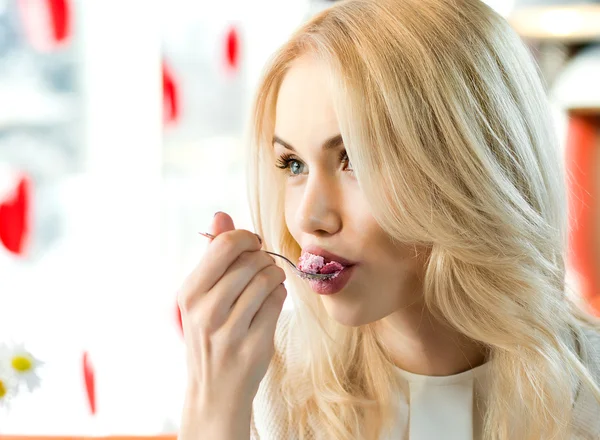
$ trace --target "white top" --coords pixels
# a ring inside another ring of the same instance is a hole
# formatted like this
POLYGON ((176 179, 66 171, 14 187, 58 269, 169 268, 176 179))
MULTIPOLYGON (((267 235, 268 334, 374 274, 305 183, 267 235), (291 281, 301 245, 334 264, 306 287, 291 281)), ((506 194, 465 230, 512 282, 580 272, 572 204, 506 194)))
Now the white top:
POLYGON ((425 376, 412 373, 396 368, 404 389, 400 399, 398 411, 398 419, 391 436, 383 436, 382 440, 481 440, 481 434, 484 410, 483 406, 487 388, 487 377, 488 363, 456 375, 446 376, 425 376))
MULTIPOLYGON (((412 374, 396 368, 401 379, 400 384, 405 386, 403 396, 399 396, 398 419, 391 436, 383 436, 382 440, 480 440, 484 409, 483 404, 486 393, 489 388, 489 363, 463 373, 444 377, 431 377, 412 374)), ((267 373, 261 383, 253 403, 251 423, 251 440, 299 440, 289 425, 287 407, 281 394, 280 384, 288 363, 301 362, 305 357, 292 335, 293 321, 293 312, 283 310, 279 320, 275 337, 275 343, 279 354, 274 357, 267 373)), ((568 440, 583 440, 600 439, 600 406, 589 387, 581 387, 578 392, 573 411, 573 436, 568 440)), ((581 357, 594 377, 600 384, 600 333, 586 330, 586 336, 591 343, 592 349, 581 357)), ((314 426, 315 435, 310 434, 306 440, 330 440, 323 437, 321 427, 314 426)))

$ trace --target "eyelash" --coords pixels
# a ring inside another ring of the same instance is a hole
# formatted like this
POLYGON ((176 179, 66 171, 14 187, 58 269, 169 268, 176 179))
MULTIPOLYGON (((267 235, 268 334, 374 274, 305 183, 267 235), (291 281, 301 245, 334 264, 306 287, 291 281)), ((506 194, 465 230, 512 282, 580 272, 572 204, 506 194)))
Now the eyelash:
MULTIPOLYGON (((288 153, 284 153, 284 154, 280 156, 277 160, 276 167, 285 170, 289 171, 290 163, 295 162, 303 163, 301 160, 292 154, 288 153)), ((339 161, 344 162, 347 166, 349 163, 349 159, 346 150, 341 150, 339 157, 339 161)), ((292 174, 290 171, 289 174, 292 178, 302 174, 292 174)), ((351 172, 354 170, 344 170, 351 172)))

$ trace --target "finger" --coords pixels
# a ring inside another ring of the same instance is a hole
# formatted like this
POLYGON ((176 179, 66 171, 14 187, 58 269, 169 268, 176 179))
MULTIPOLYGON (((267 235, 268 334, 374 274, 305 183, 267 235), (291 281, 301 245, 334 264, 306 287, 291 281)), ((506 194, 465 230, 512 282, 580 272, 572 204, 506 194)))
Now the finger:
POLYGON ((241 331, 247 331, 254 317, 269 294, 285 281, 286 276, 284 271, 275 265, 270 265, 259 272, 253 277, 237 300, 230 313, 228 321, 228 325, 234 326, 241 331))
POLYGON ((234 223, 231 217, 227 214, 223 212, 217 212, 214 217, 211 226, 211 233, 216 236, 222 233, 235 229, 234 223))
MULTIPOLYGON (((221 212, 217 212, 214 217, 213 222, 211 225, 211 235, 216 236, 222 233, 235 229, 234 223, 231 217, 227 213, 221 212)), ((256 235, 261 243, 262 245, 262 239, 257 233, 256 235)))
POLYGON ((248 334, 248 339, 264 339, 266 334, 273 340, 276 330, 276 326, 286 298, 287 298, 287 291, 284 284, 280 284, 274 291, 270 293, 263 303, 251 322, 248 334))
POLYGON ((198 297, 212 289, 218 281, 232 264, 243 252, 254 251, 258 251, 261 245, 257 237, 254 233, 243 230, 233 230, 222 233, 211 242, 208 247, 203 258, 185 280, 179 295, 179 303, 182 309, 189 310, 198 297))
POLYGON ((264 252, 260 251, 243 252, 227 270, 206 296, 206 301, 210 302, 214 301, 219 303, 219 309, 224 313, 229 314, 232 307, 255 276, 257 274, 269 266, 276 266, 272 258, 264 252))

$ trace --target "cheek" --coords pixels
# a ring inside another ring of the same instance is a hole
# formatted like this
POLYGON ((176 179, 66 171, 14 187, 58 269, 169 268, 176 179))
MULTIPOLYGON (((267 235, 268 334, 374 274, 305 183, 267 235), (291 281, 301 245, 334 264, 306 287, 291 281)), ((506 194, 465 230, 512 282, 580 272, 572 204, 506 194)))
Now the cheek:
POLYGON ((348 224, 352 225, 351 230, 364 242, 371 248, 375 245, 377 247, 382 246, 389 241, 387 236, 375 219, 371 212, 371 207, 364 196, 362 192, 357 189, 346 193, 344 197, 345 212, 344 216, 348 224))
POLYGON ((297 192, 292 189, 287 187, 285 191, 284 210, 285 219, 286 225, 289 231, 294 238, 298 241, 299 237, 297 221, 297 211, 300 205, 300 199, 298 196, 297 192))
POLYGON ((371 215, 362 212, 362 222, 357 225, 356 229, 361 235, 366 248, 372 256, 372 261, 375 262, 373 269, 377 272, 378 276, 384 277, 389 281, 395 280, 401 284, 422 277, 427 263, 427 250, 418 246, 411 244, 401 244, 394 242, 375 220, 371 215))
POLYGON ((356 220, 355 223, 359 224, 361 229, 368 233, 372 236, 377 237, 384 235, 383 231, 373 216, 373 208, 366 194, 364 193, 357 180, 349 178, 343 194, 346 215, 356 220))
POLYGON ((404 245, 400 246, 393 246, 386 251, 385 266, 380 268, 387 274, 388 280, 399 287, 403 291, 413 291, 415 287, 420 286, 423 280, 426 267, 426 257, 421 250, 412 245, 404 245))

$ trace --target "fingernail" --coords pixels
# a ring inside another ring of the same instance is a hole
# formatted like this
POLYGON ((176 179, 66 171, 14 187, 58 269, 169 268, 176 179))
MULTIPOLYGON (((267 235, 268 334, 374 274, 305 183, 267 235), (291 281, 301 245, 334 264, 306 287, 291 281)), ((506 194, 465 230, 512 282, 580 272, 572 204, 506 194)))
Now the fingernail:
POLYGON ((255 234, 259 241, 262 246, 263 241, 261 237, 257 234, 255 234))
POLYGON ((219 213, 223 213, 220 211, 217 211, 214 215, 215 218, 219 213))

